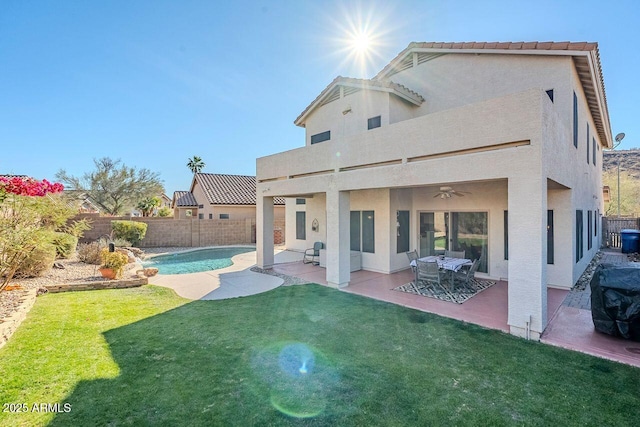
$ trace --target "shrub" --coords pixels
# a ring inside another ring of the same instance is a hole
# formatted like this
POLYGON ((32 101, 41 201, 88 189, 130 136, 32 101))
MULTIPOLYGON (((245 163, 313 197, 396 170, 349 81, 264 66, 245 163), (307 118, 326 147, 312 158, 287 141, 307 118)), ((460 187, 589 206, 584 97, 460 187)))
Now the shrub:
POLYGON ((42 244, 33 249, 27 256, 15 272, 14 277, 19 278, 39 277, 45 272, 52 268, 56 258, 56 245, 50 244, 42 244))
POLYGON ((100 253, 102 262, 100 268, 108 268, 114 270, 116 273, 116 277, 121 277, 123 270, 124 266, 128 264, 128 258, 126 254, 119 252, 109 252, 107 248, 103 248, 100 253))
POLYGON ((129 241, 133 246, 137 246, 140 241, 146 236, 147 224, 142 222, 130 221, 112 221, 111 223, 113 232, 113 236, 117 239, 123 239, 129 241))
POLYGON ((90 242, 92 243, 79 244, 77 249, 78 255, 78 259, 82 262, 89 264, 97 265, 101 264, 101 260, 100 251, 105 246, 97 242, 90 242))
POLYGON ((32 276, 40 274, 52 265, 53 261, 48 261, 52 249, 54 261, 56 250, 53 241, 52 231, 60 228, 74 214, 73 210, 56 195, 43 197, 22 196, 20 192, 7 191, 0 199, 0 291, 4 288, 11 280, 18 270, 22 276, 32 276))
POLYGON ((158 217, 172 217, 173 215, 173 210, 170 208, 166 206, 164 206, 160 208, 157 213, 158 217))
POLYGON ((70 234, 62 232, 55 232, 52 242, 56 249, 56 254, 58 258, 62 258, 66 259, 71 257, 75 253, 78 243, 78 238, 70 234))
POLYGON ((121 238, 117 238, 113 240, 114 245, 117 247, 128 247, 132 246, 132 243, 129 241, 121 238))

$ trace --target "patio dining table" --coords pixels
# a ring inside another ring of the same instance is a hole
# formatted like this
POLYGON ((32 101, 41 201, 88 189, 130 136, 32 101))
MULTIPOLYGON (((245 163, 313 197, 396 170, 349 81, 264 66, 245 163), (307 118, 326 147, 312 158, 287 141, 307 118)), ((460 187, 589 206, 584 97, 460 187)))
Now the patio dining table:
MULTIPOLYGON (((439 256, 426 256, 428 257, 419 258, 420 261, 428 262, 432 262, 436 261, 440 269, 451 271, 451 280, 450 282, 451 288, 453 291, 454 281, 454 273, 460 270, 464 266, 470 266, 473 264, 473 260, 462 258, 458 258, 439 256)), ((416 261, 411 261, 410 265, 415 268, 417 264, 416 261)))

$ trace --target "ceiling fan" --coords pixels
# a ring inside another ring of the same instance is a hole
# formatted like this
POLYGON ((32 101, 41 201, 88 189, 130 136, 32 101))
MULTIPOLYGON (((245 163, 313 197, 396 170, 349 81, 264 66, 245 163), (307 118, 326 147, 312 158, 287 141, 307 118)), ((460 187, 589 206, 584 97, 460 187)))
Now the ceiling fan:
POLYGON ((438 197, 442 199, 449 198, 453 195, 457 196, 462 197, 466 194, 470 194, 469 192, 461 191, 457 191, 452 188, 453 187, 447 186, 442 186, 441 188, 440 186, 440 191, 436 193, 433 197, 436 198, 438 197))

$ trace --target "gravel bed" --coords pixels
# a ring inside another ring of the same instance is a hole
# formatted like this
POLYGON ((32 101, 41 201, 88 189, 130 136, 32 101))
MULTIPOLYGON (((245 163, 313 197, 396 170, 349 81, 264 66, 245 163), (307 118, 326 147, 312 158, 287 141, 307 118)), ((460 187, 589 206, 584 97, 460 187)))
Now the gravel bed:
POLYGON ((594 273, 596 269, 599 264, 602 257, 602 252, 598 251, 594 257, 581 276, 571 290, 573 292, 577 292, 584 291, 590 283, 594 273))

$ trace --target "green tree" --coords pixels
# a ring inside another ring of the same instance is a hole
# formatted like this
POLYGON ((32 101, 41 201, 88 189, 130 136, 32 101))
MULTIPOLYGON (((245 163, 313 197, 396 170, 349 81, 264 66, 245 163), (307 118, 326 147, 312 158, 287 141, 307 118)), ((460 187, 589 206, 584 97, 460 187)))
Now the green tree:
POLYGON ((173 210, 165 205, 158 210, 158 216, 161 217, 169 217, 173 216, 173 210))
POLYGON ((144 168, 138 170, 132 167, 128 167, 119 160, 113 160, 107 157, 94 160, 95 170, 84 174, 82 178, 68 175, 65 170, 61 170, 56 174, 56 178, 65 184, 67 189, 81 191, 87 194, 91 200, 107 213, 113 215, 118 215, 133 207, 141 200, 164 192, 163 186, 159 178, 159 174, 144 168))
POLYGON ((640 180, 632 175, 627 171, 620 171, 620 188, 618 191, 618 178, 617 169, 615 168, 603 172, 603 185, 610 187, 610 202, 605 204, 605 216, 617 216, 618 212, 618 195, 620 192, 620 216, 633 216, 640 213, 640 180))
POLYGON ((200 157, 196 156, 194 156, 188 160, 187 166, 191 171, 191 172, 195 174, 200 172, 206 165, 204 161, 200 157))
POLYGON ((151 197, 147 197, 140 201, 136 206, 142 213, 143 217, 147 217, 152 216, 155 208, 159 207, 162 203, 161 199, 156 196, 151 197))

